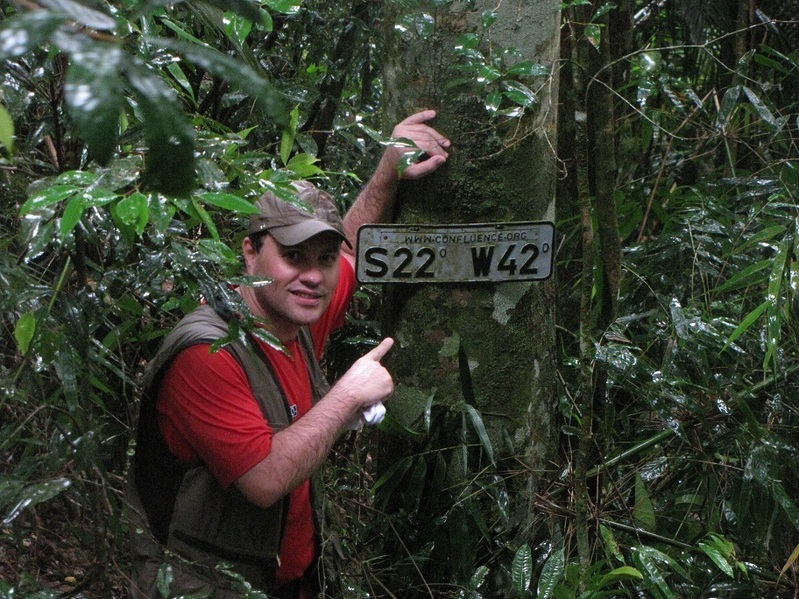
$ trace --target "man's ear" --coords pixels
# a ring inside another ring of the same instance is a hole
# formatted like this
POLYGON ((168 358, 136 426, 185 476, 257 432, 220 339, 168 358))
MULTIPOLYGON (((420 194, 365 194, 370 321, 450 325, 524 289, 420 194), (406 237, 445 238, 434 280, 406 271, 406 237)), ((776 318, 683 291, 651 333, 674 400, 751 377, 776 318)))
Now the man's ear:
POLYGON ((245 267, 245 271, 249 274, 251 271, 251 266, 257 256, 257 252, 249 236, 248 236, 243 239, 242 244, 242 253, 245 267))

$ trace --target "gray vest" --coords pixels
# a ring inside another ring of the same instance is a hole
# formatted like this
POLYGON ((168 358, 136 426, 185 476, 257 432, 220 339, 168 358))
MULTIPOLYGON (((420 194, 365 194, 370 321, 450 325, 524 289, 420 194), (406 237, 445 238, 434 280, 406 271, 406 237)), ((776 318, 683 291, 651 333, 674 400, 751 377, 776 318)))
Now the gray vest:
MULTIPOLYGON (((153 533, 160 543, 196 563, 211 568, 220 560, 230 563, 256 587, 269 588, 272 584, 289 498, 285 498, 268 509, 261 508, 247 501, 234 485, 224 490, 203 464, 188 467, 178 461, 166 446, 158 428, 155 406, 160 381, 169 363, 182 350, 192 345, 217 341, 228 334, 228 325, 210 306, 203 306, 184 318, 167 337, 154 359, 148 364, 145 374, 135 462, 135 487, 153 533)), ((251 337, 248 344, 240 341, 225 345, 220 351, 228 351, 243 368, 254 396, 264 417, 275 433, 290 425, 291 420, 284 392, 277 383, 268 360, 251 337)), ((329 386, 316 359, 309 330, 302 327, 299 339, 308 369, 314 404, 327 393, 329 386)))

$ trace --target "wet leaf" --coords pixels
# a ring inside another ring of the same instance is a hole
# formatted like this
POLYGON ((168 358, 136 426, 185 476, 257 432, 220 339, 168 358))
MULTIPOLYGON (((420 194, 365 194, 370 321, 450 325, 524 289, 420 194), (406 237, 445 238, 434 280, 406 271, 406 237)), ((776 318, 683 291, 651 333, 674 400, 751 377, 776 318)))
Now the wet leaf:
POLYGON ((602 577, 598 584, 599 589, 622 580, 629 579, 635 579, 642 580, 643 576, 640 571, 630 566, 623 566, 613 570, 602 577))
POLYGON ((283 13, 290 14, 296 13, 300 9, 301 2, 294 0, 266 0, 265 4, 269 6, 272 10, 283 13))
POLYGON ((512 81, 505 81, 502 83, 503 91, 503 95, 513 102, 521 106, 530 107, 537 103, 537 98, 534 92, 524 85, 518 82, 512 81))
POLYGON ((260 8, 257 3, 250 0, 204 0, 205 2, 218 8, 223 11, 231 11, 241 16, 254 23, 266 24, 266 17, 267 13, 260 8))
POLYGON ((16 324, 14 330, 14 334, 17 344, 18 351, 23 355, 27 353, 35 332, 36 326, 36 318, 34 312, 28 312, 21 315, 16 324))
POLYGON ((217 49, 204 45, 193 44, 182 40, 172 40, 164 38, 148 38, 147 42, 151 45, 169 50, 213 74, 227 81, 247 94, 252 98, 258 110, 278 126, 283 127, 288 124, 289 116, 282 96, 270 82, 251 67, 244 63, 224 54, 217 49))
POLYGON ((206 192, 198 195, 197 197, 206 203, 234 212, 245 214, 255 214, 260 210, 251 202, 233 194, 217 192, 206 192))
POLYGON ((527 60, 514 64, 508 69, 508 73, 512 75, 531 76, 548 76, 552 73, 550 68, 535 62, 527 60))
POLYGON ((60 202, 76 193, 80 190, 72 185, 53 185, 42 190, 27 200, 20 209, 20 214, 25 215, 32 211, 40 209, 60 202))
POLYGON ((89 146, 91 157, 101 164, 107 164, 111 158, 117 143, 117 134, 123 98, 123 85, 119 73, 122 56, 122 48, 114 44, 92 42, 89 38, 84 38, 80 50, 71 54, 65 89, 65 99, 69 112, 78 134, 89 146))
POLYGON ((468 415, 473 428, 477 434, 483 448, 492 464, 494 463, 494 455, 493 448, 486 429, 481 415, 472 405, 464 404, 465 409, 468 415))
POLYGON ((644 482, 640 475, 636 475, 635 488, 635 501, 633 513, 635 521, 645 529, 651 531, 656 530, 656 523, 654 507, 650 498, 644 482))
POLYGON ((0 142, 6 149, 9 154, 13 153, 14 147, 14 124, 10 115, 4 106, 0 105, 0 142))
POLYGON ((40 0, 43 5, 89 28, 104 31, 113 31, 116 27, 116 22, 114 18, 109 15, 93 9, 83 4, 69 0, 40 0))
POLYGON ((732 566, 726 556, 719 550, 717 546, 709 544, 705 542, 700 542, 698 545, 703 552, 715 563, 718 568, 728 576, 732 578, 734 574, 732 566))
POLYGON ((563 580, 565 573, 565 563, 564 550, 561 548, 556 550, 549 556, 545 562, 538 580, 537 591, 537 597, 541 599, 549 599, 553 597, 558 584, 563 580))
POLYGON ((62 237, 66 236, 78 223, 87 205, 84 195, 77 195, 72 197, 66 202, 62 216, 59 225, 59 231, 62 237))
POLYGON ((532 576, 533 562, 531 548, 525 543, 515 552, 511 568, 512 586, 515 593, 521 596, 525 595, 530 587, 532 576))
POLYGON ((3 27, 0 31, 0 60, 23 56, 35 49, 44 46, 51 35, 64 21, 64 17, 47 11, 35 11, 21 14, 3 23, 3 27))
POLYGON ((145 228, 149 218, 149 204, 147 196, 139 192, 136 192, 122 199, 116 204, 115 209, 116 214, 120 221, 125 224, 134 228, 137 234, 141 235, 145 228))
POLYGON ((145 137, 149 146, 146 158, 144 179, 146 184, 166 194, 180 196, 187 196, 193 188, 195 175, 194 134, 185 115, 177 102, 173 93, 158 76, 143 69, 134 67, 127 72, 127 76, 143 114, 145 137))
POLYGON ((25 487, 20 491, 15 499, 17 502, 6 515, 2 522, 3 525, 9 525, 26 507, 32 507, 38 504, 52 499, 70 486, 71 480, 64 478, 60 478, 52 480, 46 481, 29 485, 25 487))

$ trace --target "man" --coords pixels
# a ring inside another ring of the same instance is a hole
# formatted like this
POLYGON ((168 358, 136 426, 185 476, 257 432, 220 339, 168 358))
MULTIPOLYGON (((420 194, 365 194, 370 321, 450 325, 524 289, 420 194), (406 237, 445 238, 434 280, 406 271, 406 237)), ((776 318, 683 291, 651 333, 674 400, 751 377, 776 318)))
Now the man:
MULTIPOLYGON (((389 398, 394 386, 390 375, 379 362, 394 342, 388 338, 359 360, 330 388, 317 364, 329 334, 341 325, 355 286, 354 265, 358 229, 362 224, 385 221, 392 213, 401 155, 413 148, 389 147, 383 154, 376 171, 342 221, 328 195, 306 182, 295 183, 299 199, 314 211, 303 211, 267 192, 260 200, 242 247, 246 274, 270 282, 238 290, 250 313, 266 322, 265 328, 281 342, 285 352, 248 335, 248 344, 233 343, 216 352, 209 352, 210 345, 227 334, 229 316, 204 306, 182 320, 165 341, 145 375, 131 502, 140 519, 134 544, 134 596, 158 596, 156 573, 165 559, 174 554, 170 595, 213 591, 215 597, 237 597, 231 578, 215 568, 220 561, 231 564, 234 572, 273 597, 311 597, 310 575, 317 557, 310 480, 340 435, 369 408, 389 398)), ((447 158, 448 140, 426 124, 436 113, 424 110, 398 123, 391 136, 409 139, 425 153, 425 159, 408 166, 401 176, 416 179, 438 168, 447 158)))

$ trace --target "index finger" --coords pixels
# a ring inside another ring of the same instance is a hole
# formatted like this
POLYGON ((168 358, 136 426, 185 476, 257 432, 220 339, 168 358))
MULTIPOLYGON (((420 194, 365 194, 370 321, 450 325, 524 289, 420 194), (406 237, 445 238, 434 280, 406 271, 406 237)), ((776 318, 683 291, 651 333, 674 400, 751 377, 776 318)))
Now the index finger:
POLYGON ((388 352, 392 347, 395 341, 391 338, 386 338, 381 341, 381 343, 374 348, 363 357, 372 359, 379 362, 388 352))
POLYGON ((427 110, 423 110, 419 112, 413 114, 407 117, 397 125, 407 125, 423 123, 434 118, 436 115, 436 111, 431 109, 427 110))

